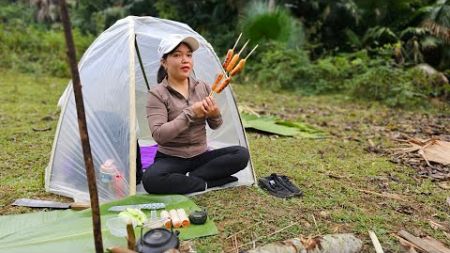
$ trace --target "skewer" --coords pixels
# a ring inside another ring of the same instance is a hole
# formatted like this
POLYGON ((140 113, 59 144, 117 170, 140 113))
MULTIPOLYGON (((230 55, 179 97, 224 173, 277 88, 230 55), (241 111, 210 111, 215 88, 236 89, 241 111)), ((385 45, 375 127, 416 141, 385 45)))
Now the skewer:
POLYGON ((239 56, 241 54, 246 47, 250 40, 248 40, 241 49, 238 54, 239 56))
POLYGON ((226 68, 232 59, 233 55, 234 57, 234 53, 236 46, 237 46, 240 39, 242 35, 242 33, 241 33, 235 43, 233 47, 233 48, 228 50, 223 63, 222 64, 223 68, 226 68))
POLYGON ((242 34, 241 32, 237 39, 232 49, 233 51, 233 53, 242 35, 242 34))
POLYGON ((242 53, 248 44, 249 42, 249 40, 248 40, 237 54, 233 55, 232 59, 231 60, 226 66, 226 71, 229 72, 235 67, 238 62, 240 58, 240 54, 242 53))
POLYGON ((246 61, 250 56, 256 49, 259 45, 257 44, 245 58, 246 61))

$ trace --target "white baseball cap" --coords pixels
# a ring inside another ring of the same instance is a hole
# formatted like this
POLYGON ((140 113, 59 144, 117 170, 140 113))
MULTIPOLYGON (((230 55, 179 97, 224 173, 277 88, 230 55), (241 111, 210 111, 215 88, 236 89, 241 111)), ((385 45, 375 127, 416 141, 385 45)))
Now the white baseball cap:
POLYGON ((199 48, 199 44, 198 40, 193 37, 188 35, 178 34, 174 34, 170 35, 161 41, 158 48, 158 54, 160 59, 166 54, 170 52, 176 48, 181 42, 183 42, 189 45, 193 51, 197 50, 199 48))

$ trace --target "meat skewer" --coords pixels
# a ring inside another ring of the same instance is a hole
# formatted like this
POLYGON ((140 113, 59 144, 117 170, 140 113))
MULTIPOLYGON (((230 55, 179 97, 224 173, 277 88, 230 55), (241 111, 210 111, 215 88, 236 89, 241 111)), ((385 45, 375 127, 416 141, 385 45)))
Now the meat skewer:
POLYGON ((216 78, 214 83, 213 84, 211 88, 211 92, 210 92, 209 96, 211 96, 219 84, 222 79, 224 75, 223 73, 219 73, 216 78))
POLYGON ((231 60, 234 54, 234 51, 242 35, 242 33, 241 33, 235 43, 232 49, 229 49, 227 53, 223 63, 222 65, 224 69, 227 68, 227 67, 231 60))
POLYGON ((216 93, 220 93, 230 82, 231 81, 231 77, 232 76, 228 77, 219 85, 215 91, 216 93))
POLYGON ((234 76, 243 70, 244 66, 245 68, 246 61, 249 57, 255 50, 258 46, 257 44, 245 58, 240 60, 238 64, 233 69, 230 73, 230 76, 234 76))
POLYGON ((239 52, 233 56, 229 64, 227 65, 226 70, 228 72, 230 72, 235 66, 238 62, 240 55, 243 51, 249 42, 250 41, 247 41, 239 52))
POLYGON ((230 73, 230 76, 228 77, 219 85, 220 82, 223 77, 223 74, 219 74, 214 83, 212 87, 212 90, 209 96, 212 96, 213 93, 219 93, 224 89, 227 87, 231 80, 231 77, 236 75, 237 74, 242 71, 245 66, 246 62, 247 59, 251 56, 258 46, 258 44, 257 44, 244 59, 241 59, 238 64, 234 67, 230 73))

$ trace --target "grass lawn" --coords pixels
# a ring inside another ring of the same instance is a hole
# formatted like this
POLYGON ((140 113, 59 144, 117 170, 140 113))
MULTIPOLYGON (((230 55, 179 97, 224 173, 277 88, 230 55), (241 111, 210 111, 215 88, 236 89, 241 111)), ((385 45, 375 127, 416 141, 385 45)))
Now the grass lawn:
MULTIPOLYGON (((271 114, 285 119, 302 121, 316 126, 329 133, 330 138, 318 139, 284 138, 253 132, 248 132, 252 158, 258 178, 274 172, 287 175, 304 191, 304 197, 285 200, 273 197, 256 187, 243 187, 207 193, 193 198, 196 203, 207 208, 210 216, 219 228, 220 235, 194 240, 198 252, 219 252, 233 250, 232 240, 226 238, 236 233, 238 242, 245 244, 258 237, 257 245, 304 235, 314 235, 332 233, 354 233, 365 242, 364 252, 374 252, 367 231, 374 229, 387 253, 400 251, 399 243, 391 234, 403 229, 417 235, 426 234, 440 240, 450 246, 450 239, 442 231, 433 229, 428 223, 429 219, 439 222, 449 222, 450 207, 445 202, 450 193, 429 179, 418 177, 415 169, 391 163, 387 155, 379 155, 365 151, 369 139, 384 148, 396 146, 390 139, 400 133, 421 137, 431 137, 423 126, 429 124, 440 125, 442 136, 450 136, 450 109, 443 105, 417 111, 395 110, 373 103, 351 101, 343 96, 300 96, 286 92, 275 93, 247 85, 233 85, 239 105, 250 107, 262 114, 271 114), (385 192, 402 195, 402 200, 391 199, 361 192, 361 189, 380 193, 385 192), (296 223, 278 234, 270 234, 292 224, 296 223)), ((42 198, 68 201, 63 198, 44 192, 44 171, 48 162, 58 117, 57 101, 68 80, 20 73, 2 69, 0 73, 0 140, 1 144, 0 161, 0 215, 36 211, 26 208, 13 207, 8 204, 19 198, 42 198)), ((243 248, 251 248, 250 243, 243 248)))

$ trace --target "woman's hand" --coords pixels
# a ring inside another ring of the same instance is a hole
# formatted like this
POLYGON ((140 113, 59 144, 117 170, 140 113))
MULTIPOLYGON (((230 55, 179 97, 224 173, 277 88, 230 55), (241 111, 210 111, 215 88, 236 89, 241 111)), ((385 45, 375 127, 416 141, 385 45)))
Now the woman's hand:
POLYGON ((200 102, 196 102, 192 105, 192 109, 194 113, 194 117, 197 118, 204 118, 206 116, 207 112, 203 105, 203 101, 198 101, 200 102))
POLYGON ((217 117, 220 115, 220 110, 217 105, 215 101, 212 97, 208 96, 202 102, 203 107, 205 111, 205 116, 210 118, 217 117))

